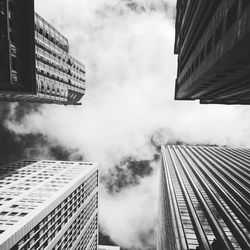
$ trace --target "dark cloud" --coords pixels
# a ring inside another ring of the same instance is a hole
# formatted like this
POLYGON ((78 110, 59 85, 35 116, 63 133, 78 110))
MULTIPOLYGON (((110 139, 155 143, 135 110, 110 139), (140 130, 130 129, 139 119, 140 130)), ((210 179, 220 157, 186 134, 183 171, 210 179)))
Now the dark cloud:
MULTIPOLYGON (((105 234, 105 233, 100 226, 99 231, 99 244, 102 245, 115 246, 119 245, 117 244, 111 239, 109 235, 105 234)), ((129 250, 127 249, 121 249, 124 250, 129 250)))
POLYGON ((151 3, 146 5, 144 1, 144 3, 137 2, 139 1, 131 0, 124 0, 125 5, 130 9, 135 12, 139 14, 140 13, 142 13, 148 11, 152 12, 161 10, 167 13, 168 9, 170 8, 168 4, 164 2, 160 3, 162 4, 156 3, 151 3))
POLYGON ((83 155, 78 154, 77 151, 73 150, 69 150, 64 148, 61 146, 53 146, 55 147, 51 147, 50 150, 51 154, 57 159, 59 159, 63 161, 71 160, 76 161, 84 161, 84 159, 83 155))
POLYGON ((134 186, 139 184, 141 178, 151 175, 153 171, 151 164, 152 161, 146 160, 136 160, 135 158, 128 156, 130 157, 125 157, 117 164, 112 168, 110 169, 108 174, 102 177, 101 180, 105 185, 105 186, 110 193, 116 193, 129 186, 134 186))
POLYGON ((5 121, 9 115, 11 109, 9 104, 3 103, 1 103, 0 112, 0 138, 1 142, 0 147, 0 163, 1 165, 9 163, 15 161, 19 159, 24 158, 23 150, 23 146, 18 137, 12 132, 8 130, 5 126, 5 121))
POLYGON ((67 160, 83 161, 83 156, 77 153, 77 151, 73 149, 66 149, 61 146, 51 142, 47 137, 40 133, 32 134, 33 133, 25 134, 20 134, 18 135, 11 131, 5 126, 5 122, 11 115, 11 119, 18 123, 20 123, 24 117, 26 115, 32 112, 39 112, 39 105, 35 104, 18 104, 15 108, 15 115, 12 115, 12 111, 11 104, 5 103, 1 103, 0 112, 0 138, 1 142, 0 149, 0 165, 6 164, 26 158, 31 159, 44 159, 67 160))
POLYGON ((139 240, 141 241, 144 246, 146 246, 147 250, 155 250, 155 244, 152 244, 152 242, 155 242, 157 237, 156 235, 156 231, 155 228, 152 228, 150 229, 146 232, 142 232, 139 236, 139 240))
MULTIPOLYGON (((146 11, 146 10, 145 6, 139 4, 131 0, 126 0, 125 3, 126 1, 126 6, 130 9, 138 13, 141 13, 146 11)), ((152 10, 156 8, 152 5, 151 8, 152 10)))

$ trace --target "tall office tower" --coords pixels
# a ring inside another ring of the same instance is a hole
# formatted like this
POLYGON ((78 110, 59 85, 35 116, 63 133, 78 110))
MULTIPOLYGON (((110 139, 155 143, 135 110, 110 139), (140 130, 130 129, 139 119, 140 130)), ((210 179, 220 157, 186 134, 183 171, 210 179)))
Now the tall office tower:
POLYGON ((99 245, 99 246, 98 250, 120 250, 120 247, 114 246, 99 245))
POLYGON ((250 184, 249 180, 250 174, 250 149, 234 149, 226 147, 194 146, 162 146, 162 164, 160 182, 159 216, 158 231, 158 250, 174 249, 206 250, 211 249, 215 250, 240 249, 250 249, 250 184))
POLYGON ((178 54, 178 72, 175 90, 175 99, 180 100, 192 100, 199 99, 201 103, 236 104, 250 104, 250 89, 249 85, 250 77, 250 45, 250 0, 211 0, 193 1, 177 0, 176 32, 175 53, 178 54))
POLYGON ((31 102, 65 104, 78 104, 85 92, 85 66, 69 55, 69 49, 68 40, 40 16, 34 13, 34 0, 0 0, 0 101, 8 101, 31 102))
POLYGON ((41 249, 60 250, 96 250, 98 247, 98 166, 92 163, 76 162, 44 161, 23 161, 1 168, 0 183, 0 250, 36 250, 41 249))

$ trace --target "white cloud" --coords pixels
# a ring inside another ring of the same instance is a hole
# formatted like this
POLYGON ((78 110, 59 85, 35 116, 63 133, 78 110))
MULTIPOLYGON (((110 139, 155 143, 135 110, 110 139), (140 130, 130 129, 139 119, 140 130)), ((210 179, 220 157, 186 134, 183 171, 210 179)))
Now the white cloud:
POLYGON ((101 224, 107 234, 112 236, 112 239, 122 246, 125 246, 130 249, 134 249, 139 248, 144 250, 149 249, 156 244, 156 231, 152 232, 152 235, 148 233, 148 230, 152 228, 153 225, 156 225, 157 213, 158 187, 159 189, 158 180, 159 182, 158 170, 153 176, 147 177, 141 180, 141 184, 139 186, 127 188, 119 193, 112 196, 103 190, 101 193, 100 212, 101 224), (143 244, 143 236, 147 238, 145 240, 148 244, 143 244), (141 241, 137 238, 141 236, 141 241))
MULTIPOLYGON (((138 13, 129 9, 122 0, 76 0, 72 1, 60 0, 36 0, 37 11, 62 31, 70 40, 71 49, 72 53, 86 64, 88 85, 87 93, 83 100, 83 107, 68 107, 49 105, 42 106, 38 112, 27 115, 20 125, 10 119, 7 126, 17 133, 41 133, 65 147, 74 148, 86 156, 88 160, 101 162, 104 173, 124 156, 133 155, 139 159, 153 159, 154 149, 148 142, 153 133, 159 142, 164 143, 169 140, 182 140, 192 143, 213 143, 237 146, 249 146, 249 130, 250 120, 247 107, 231 106, 220 106, 200 105, 196 102, 178 102, 173 100, 176 69, 176 58, 173 54, 174 34, 174 23, 172 19, 167 18, 163 3, 170 3, 173 9, 175 0, 139 0, 135 1, 145 7, 146 12, 138 13), (153 3, 155 11, 151 9, 153 3)), ((155 184, 157 180, 154 174, 152 178, 143 179, 140 185, 134 188, 129 188, 113 197, 103 193, 101 215, 102 226, 119 243, 125 246, 141 247, 142 242, 138 239, 139 235, 155 225, 155 210, 150 210, 158 205, 155 184)))

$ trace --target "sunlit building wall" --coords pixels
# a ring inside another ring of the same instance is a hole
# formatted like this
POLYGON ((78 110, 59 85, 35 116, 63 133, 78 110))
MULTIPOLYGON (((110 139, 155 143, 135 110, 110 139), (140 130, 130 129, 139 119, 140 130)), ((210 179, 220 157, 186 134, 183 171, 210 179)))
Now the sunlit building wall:
POLYGON ((41 161, 21 161, 1 168, 0 183, 0 250, 16 250, 23 249, 27 250, 48 249, 55 250, 60 249, 96 250, 98 247, 98 166, 92 163, 84 162, 50 161, 43 160, 41 161))

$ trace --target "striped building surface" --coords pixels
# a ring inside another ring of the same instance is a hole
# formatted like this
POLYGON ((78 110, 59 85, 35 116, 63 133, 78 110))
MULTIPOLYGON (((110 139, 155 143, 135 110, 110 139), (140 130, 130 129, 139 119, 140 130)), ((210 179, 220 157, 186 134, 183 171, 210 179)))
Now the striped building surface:
POLYGON ((228 249, 250 249, 250 150, 246 149, 234 149, 226 147, 196 146, 172 146, 162 146, 162 164, 160 180, 159 216, 158 229, 158 250, 174 249, 190 249, 194 250, 213 249, 217 250, 228 249))
POLYGON ((175 100, 200 100, 201 103, 236 104, 250 104, 250 89, 249 84, 250 76, 249 71, 250 59, 250 0, 203 0, 199 1, 185 0, 177 0, 176 19, 176 29, 175 52, 178 56, 178 70, 175 89, 175 100))
POLYGON ((92 163, 84 162, 50 161, 43 160, 41 161, 22 161, 14 163, 0 169, 0 250, 39 250, 43 249, 50 250, 96 250, 98 247, 98 166, 92 163))

